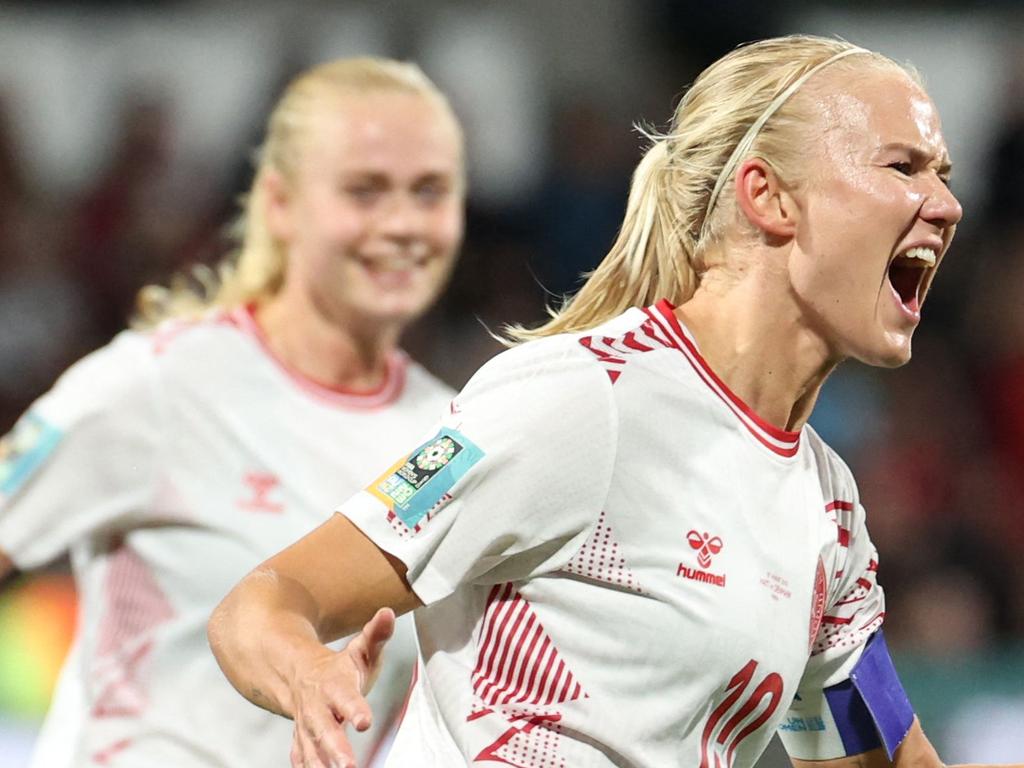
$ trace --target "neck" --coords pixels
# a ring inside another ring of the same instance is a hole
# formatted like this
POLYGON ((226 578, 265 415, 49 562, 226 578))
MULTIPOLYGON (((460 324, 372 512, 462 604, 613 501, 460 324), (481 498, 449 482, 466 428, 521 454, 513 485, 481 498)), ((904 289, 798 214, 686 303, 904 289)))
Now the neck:
POLYGON ((839 361, 830 355, 823 341, 803 321, 797 307, 780 297, 781 285, 779 280, 754 269, 728 282, 709 272, 691 299, 676 309, 677 315, 695 337, 703 357, 730 389, 767 422, 789 431, 798 431, 808 420, 824 381, 839 361))
POLYGON ((317 307, 311 297, 289 290, 286 285, 277 295, 259 304, 256 309, 256 320, 264 334, 271 352, 288 367, 314 382, 332 388, 358 392, 371 392, 383 385, 387 377, 389 357, 395 352, 402 328, 398 325, 373 322, 344 321, 328 316, 317 307))

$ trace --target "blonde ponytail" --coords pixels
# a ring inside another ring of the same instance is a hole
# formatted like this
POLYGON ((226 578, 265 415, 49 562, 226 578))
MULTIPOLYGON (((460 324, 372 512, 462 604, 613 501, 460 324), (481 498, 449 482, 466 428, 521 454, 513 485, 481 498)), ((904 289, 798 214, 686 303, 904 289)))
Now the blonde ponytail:
POLYGON ((589 328, 634 306, 646 304, 664 296, 675 302, 685 301, 696 288, 697 280, 684 239, 680 235, 677 214, 671 198, 664 190, 669 159, 666 139, 655 139, 634 172, 622 228, 609 253, 589 276, 581 290, 558 311, 549 310, 552 319, 541 328, 530 330, 515 325, 507 329, 508 336, 517 341, 589 328))
POLYGON ((797 35, 766 40, 738 48, 704 70, 677 106, 669 133, 652 138, 654 142, 635 170, 622 228, 608 255, 589 276, 579 292, 557 309, 549 309, 550 320, 536 329, 512 326, 505 329, 509 345, 559 333, 589 329, 635 306, 646 306, 663 297, 677 305, 690 299, 699 286, 710 250, 719 243, 736 210, 729 182, 733 171, 747 156, 756 155, 768 161, 783 178, 797 178, 803 157, 801 150, 810 139, 806 127, 813 122, 805 104, 792 97, 820 68, 863 67, 865 58, 871 65, 907 69, 887 58, 839 40, 797 35))

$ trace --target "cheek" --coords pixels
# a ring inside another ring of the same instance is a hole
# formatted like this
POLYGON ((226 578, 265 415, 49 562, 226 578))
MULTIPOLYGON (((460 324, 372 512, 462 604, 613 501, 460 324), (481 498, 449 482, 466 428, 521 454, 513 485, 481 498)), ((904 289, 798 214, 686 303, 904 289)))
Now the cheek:
POLYGON ((429 232, 431 239, 439 250, 456 250, 462 239, 464 228, 464 219, 461 201, 458 205, 449 206, 437 211, 430 220, 429 232))
POLYGON ((354 246, 363 239, 368 228, 368 216, 365 212, 346 204, 335 201, 330 201, 312 212, 309 228, 311 232, 316 232, 323 245, 332 248, 354 246))

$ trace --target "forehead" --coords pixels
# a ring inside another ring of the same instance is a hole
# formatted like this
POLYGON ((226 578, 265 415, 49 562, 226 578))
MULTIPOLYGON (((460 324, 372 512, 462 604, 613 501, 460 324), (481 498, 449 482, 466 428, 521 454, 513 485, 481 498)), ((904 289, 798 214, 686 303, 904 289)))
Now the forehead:
POLYGON ((461 135, 452 115, 441 103, 431 97, 412 93, 340 94, 324 101, 310 116, 305 137, 305 165, 309 168, 332 168, 336 170, 365 170, 415 173, 428 172, 454 172, 461 168, 462 158, 461 135))
POLYGON ((868 151, 886 146, 903 145, 914 147, 940 162, 948 162, 948 153, 937 109, 923 88, 906 73, 894 67, 867 67, 855 71, 840 69, 823 77, 808 94, 816 107, 817 129, 824 134, 826 145, 844 145, 850 150, 864 149, 868 151))

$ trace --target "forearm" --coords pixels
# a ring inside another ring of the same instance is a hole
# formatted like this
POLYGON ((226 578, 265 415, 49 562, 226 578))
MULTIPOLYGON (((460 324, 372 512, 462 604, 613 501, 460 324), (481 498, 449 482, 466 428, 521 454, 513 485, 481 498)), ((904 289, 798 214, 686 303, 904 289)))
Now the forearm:
MULTIPOLYGON (((902 743, 897 750, 891 763, 882 748, 858 755, 826 761, 805 761, 797 759, 791 760, 795 768, 998 768, 998 767, 972 764, 966 765, 944 766, 932 744, 924 734, 919 721, 915 718, 913 725, 902 743)), ((1001 768, 1024 768, 1024 766, 1014 765, 1001 768)))
POLYGON ((294 715, 290 681, 294 679, 296 668, 330 652, 321 642, 317 631, 318 610, 314 600, 303 586, 264 567, 255 570, 244 578, 213 612, 208 627, 208 636, 211 648, 222 670, 234 687, 251 702, 270 711, 289 717, 294 715))

